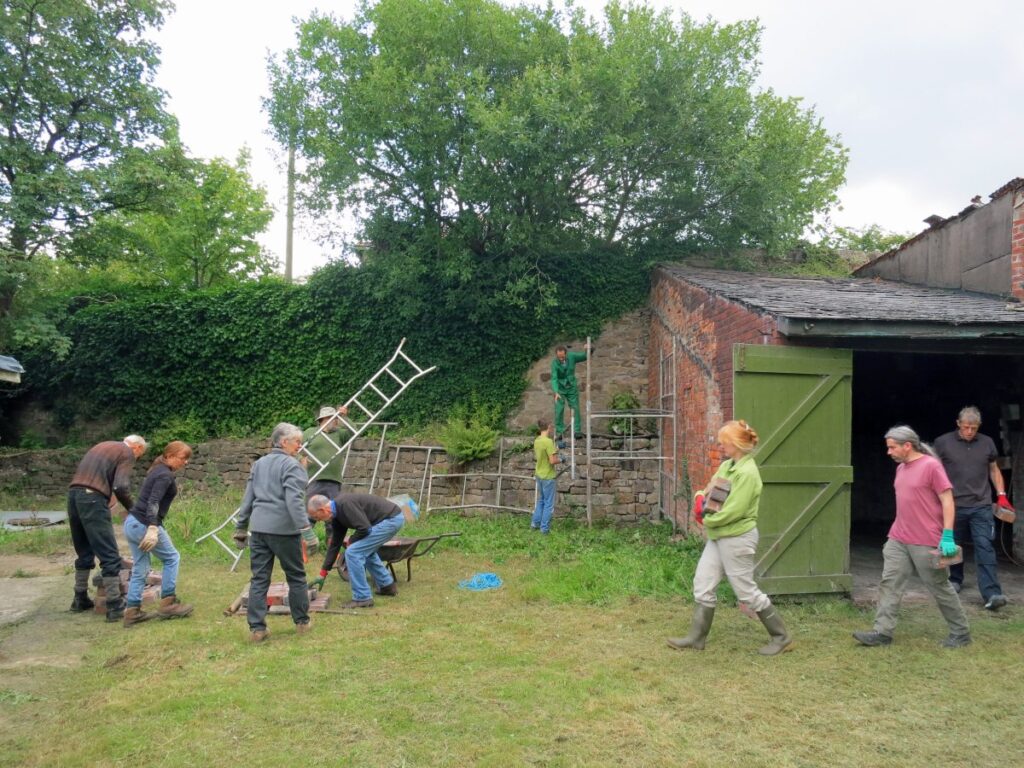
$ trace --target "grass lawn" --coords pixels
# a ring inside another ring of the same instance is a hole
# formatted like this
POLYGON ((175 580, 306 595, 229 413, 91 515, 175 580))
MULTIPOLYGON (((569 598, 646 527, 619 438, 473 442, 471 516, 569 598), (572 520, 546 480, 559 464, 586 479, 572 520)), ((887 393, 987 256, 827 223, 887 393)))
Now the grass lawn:
MULTIPOLYGON (((244 617, 224 618, 221 613, 247 582, 247 558, 236 575, 212 545, 193 546, 188 542, 224 511, 186 499, 172 533, 184 552, 180 597, 197 605, 193 617, 123 629, 96 616, 67 614, 72 578, 59 579, 29 619, 0 629, 0 766, 306 766, 921 766, 966 762, 975 767, 1017 765, 1024 748, 1019 719, 1024 692, 1024 619, 1017 605, 995 615, 971 613, 974 645, 954 652, 938 648, 946 628, 933 604, 906 606, 894 646, 861 649, 849 632, 870 626, 872 616, 839 599, 783 603, 782 612, 798 642, 792 652, 770 659, 755 653, 766 633, 738 611, 726 587, 706 652, 681 653, 666 647, 665 636, 686 632, 690 611, 690 583, 699 546, 669 543, 666 527, 590 530, 558 521, 551 537, 528 533, 524 518, 469 519, 440 515, 402 535, 462 530, 463 537, 440 542, 432 555, 415 560, 410 584, 399 566, 399 596, 352 615, 314 615, 314 631, 300 639, 287 616, 270 616, 271 640, 251 647, 244 617), (474 593, 457 587, 476 572, 496 572, 505 583, 499 590, 474 593)), ((65 530, 0 537, 0 557, 71 549, 65 530)), ((337 604, 349 598, 347 586, 332 572, 325 589, 337 604)))

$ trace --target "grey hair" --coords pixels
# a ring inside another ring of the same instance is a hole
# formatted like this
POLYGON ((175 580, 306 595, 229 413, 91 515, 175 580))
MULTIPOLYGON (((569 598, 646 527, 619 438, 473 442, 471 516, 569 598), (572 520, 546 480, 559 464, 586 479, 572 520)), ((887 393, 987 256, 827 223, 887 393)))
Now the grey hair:
POLYGON ((979 409, 975 406, 972 405, 962 408, 958 415, 958 421, 980 425, 982 421, 981 415, 979 409))
POLYGON ((890 428, 885 435, 885 439, 891 439, 900 444, 909 443, 915 451, 937 458, 935 451, 930 445, 922 441, 916 431, 906 425, 897 425, 890 428))
POLYGON ((136 434, 130 434, 123 439, 123 442, 129 445, 136 445, 141 446, 144 452, 148 448, 148 444, 144 438, 136 434))
POLYGON ((276 425, 271 436, 271 443, 273 448, 277 448, 281 446, 284 441, 296 437, 302 438, 302 430, 298 427, 290 423, 282 422, 276 425))
POLYGON ((327 496, 318 494, 311 497, 310 498, 307 504, 307 512, 319 509, 331 503, 327 496))

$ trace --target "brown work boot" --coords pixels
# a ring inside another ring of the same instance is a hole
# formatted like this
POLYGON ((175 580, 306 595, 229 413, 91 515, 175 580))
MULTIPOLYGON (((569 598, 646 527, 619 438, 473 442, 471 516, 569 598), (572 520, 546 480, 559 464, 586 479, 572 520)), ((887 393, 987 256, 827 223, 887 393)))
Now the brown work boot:
POLYGON ((160 619, 183 618, 188 616, 193 612, 194 608, 192 605, 184 604, 179 601, 176 596, 172 594, 162 598, 157 609, 157 615, 160 619))
POLYGON ((312 629, 312 621, 304 623, 296 624, 296 635, 305 635, 310 633, 312 629))
POLYGON ((249 639, 251 643, 257 644, 262 643, 270 637, 270 633, 268 629, 264 629, 262 630, 251 630, 249 639))
POLYGON ((148 620, 155 617, 153 614, 145 612, 138 606, 130 606, 126 608, 123 619, 123 624, 126 629, 134 625, 148 620))
POLYGON ((386 586, 382 587, 378 589, 377 594, 381 596, 386 596, 393 597, 398 595, 397 585, 396 582, 392 582, 392 583, 386 586))
POLYGON ((371 598, 370 600, 352 600, 340 607, 348 609, 363 608, 371 608, 374 606, 374 602, 371 598))

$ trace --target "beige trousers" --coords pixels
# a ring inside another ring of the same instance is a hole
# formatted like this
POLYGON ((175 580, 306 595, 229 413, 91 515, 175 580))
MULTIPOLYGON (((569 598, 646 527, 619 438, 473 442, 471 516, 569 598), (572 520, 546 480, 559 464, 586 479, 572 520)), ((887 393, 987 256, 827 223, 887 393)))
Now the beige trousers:
POLYGON ((713 609, 717 603, 717 588, 723 577, 727 578, 738 599, 755 611, 760 612, 771 606, 770 599, 759 588, 754 579, 754 559, 759 537, 756 528, 737 536, 707 541, 697 566, 694 578, 694 601, 713 609))

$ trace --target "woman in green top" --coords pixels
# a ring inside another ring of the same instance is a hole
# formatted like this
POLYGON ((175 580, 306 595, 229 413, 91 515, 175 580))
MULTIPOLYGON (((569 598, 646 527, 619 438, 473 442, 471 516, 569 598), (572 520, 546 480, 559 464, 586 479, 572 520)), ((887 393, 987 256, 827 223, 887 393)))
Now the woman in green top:
POLYGON ((718 440, 722 451, 728 458, 722 463, 705 490, 697 494, 694 507, 695 518, 706 527, 707 541, 694 576, 695 611, 689 634, 681 638, 669 638, 668 643, 672 648, 702 650, 711 626, 717 601, 717 588, 723 576, 727 578, 739 600, 754 610, 769 633, 770 643, 759 650, 762 655, 774 655, 790 649, 792 641, 780 616, 768 597, 759 588, 754 579, 754 559, 758 541, 757 519, 762 483, 756 463, 750 454, 758 442, 758 435, 744 420, 727 422, 718 432, 718 440), (704 499, 719 479, 727 481, 728 494, 718 510, 704 512, 704 499))

